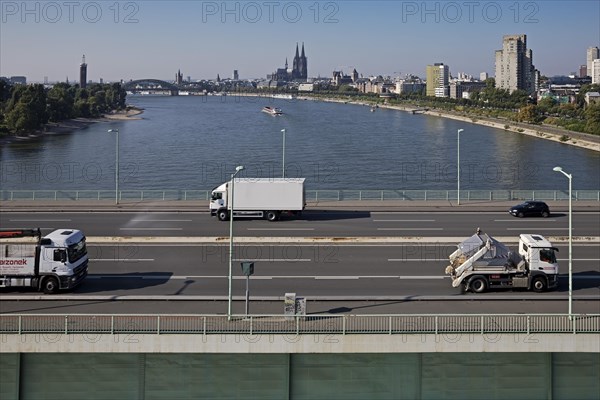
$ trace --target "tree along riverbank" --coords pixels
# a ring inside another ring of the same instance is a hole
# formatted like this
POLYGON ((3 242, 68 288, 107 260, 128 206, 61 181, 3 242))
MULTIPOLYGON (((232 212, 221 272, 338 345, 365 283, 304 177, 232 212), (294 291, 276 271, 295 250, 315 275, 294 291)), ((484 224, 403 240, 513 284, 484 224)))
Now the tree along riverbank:
POLYGON ((137 120, 142 118, 138 116, 145 110, 132 106, 127 106, 125 110, 118 111, 116 110, 110 112, 97 118, 74 118, 57 122, 49 122, 45 124, 39 129, 25 134, 0 136, 0 144, 37 138, 46 135, 70 133, 87 127, 97 123, 114 121, 137 120))
POLYGON ((127 111, 125 100, 127 94, 119 83, 107 84, 93 84, 88 87, 84 88, 66 83, 59 83, 50 88, 40 84, 26 85, 10 85, 4 81, 0 81, 0 136, 9 136, 26 137, 62 123, 72 124, 72 120, 91 119, 97 119, 106 114, 110 115, 116 113, 112 110, 127 111))

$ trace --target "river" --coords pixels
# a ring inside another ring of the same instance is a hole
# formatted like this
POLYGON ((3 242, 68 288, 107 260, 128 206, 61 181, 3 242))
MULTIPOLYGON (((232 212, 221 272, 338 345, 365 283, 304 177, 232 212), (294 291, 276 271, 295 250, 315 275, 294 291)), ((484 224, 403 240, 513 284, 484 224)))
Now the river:
POLYGON ((432 116, 416 115, 396 110, 378 109, 373 113, 368 106, 313 101, 231 96, 129 96, 128 103, 145 109, 141 120, 101 122, 70 133, 44 135, 38 138, 2 144, 0 152, 2 190, 83 190, 114 189, 115 133, 107 133, 109 129, 119 129, 120 190, 211 189, 227 179, 237 165, 245 165, 242 177, 282 177, 283 128, 285 132, 286 177, 306 177, 308 189, 391 189, 414 190, 430 189, 451 190, 456 189, 457 167, 457 129, 465 129, 460 135, 461 190, 513 189, 564 190, 567 186, 566 178, 551 169, 558 165, 573 175, 573 189, 598 189, 600 185, 600 154, 594 151, 487 127, 432 116), (285 114, 275 117, 260 111, 264 105, 279 106, 285 114))

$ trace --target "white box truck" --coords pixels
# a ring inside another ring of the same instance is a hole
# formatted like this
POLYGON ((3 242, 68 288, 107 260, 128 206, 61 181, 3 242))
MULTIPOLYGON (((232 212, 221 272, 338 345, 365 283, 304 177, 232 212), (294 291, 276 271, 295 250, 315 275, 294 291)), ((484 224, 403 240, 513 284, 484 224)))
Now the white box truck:
POLYGON ((511 251, 507 246, 477 229, 477 233, 459 244, 458 249, 449 256, 450 265, 446 268, 445 272, 452 277, 452 287, 461 287, 461 291, 469 291, 480 293, 489 289, 522 288, 540 292, 557 287, 559 268, 555 253, 559 250, 542 236, 537 234, 520 234, 519 239, 519 247, 518 254, 511 251))
POLYGON ((0 244, 1 248, 0 261, 0 287, 32 287, 50 294, 62 289, 71 289, 79 285, 87 275, 88 261, 85 236, 80 230, 70 229, 62 229, 56 230, 43 237, 39 228, 37 229, 22 229, 0 230, 0 244), (34 237, 38 240, 34 243, 15 242, 16 238, 34 237))
POLYGON ((296 215, 305 208, 305 190, 304 186, 305 178, 235 178, 233 184, 230 180, 213 189, 211 194, 210 211, 212 216, 217 216, 220 221, 228 220, 231 213, 233 196, 233 217, 261 217, 271 221, 278 221, 282 213, 290 213, 296 215))

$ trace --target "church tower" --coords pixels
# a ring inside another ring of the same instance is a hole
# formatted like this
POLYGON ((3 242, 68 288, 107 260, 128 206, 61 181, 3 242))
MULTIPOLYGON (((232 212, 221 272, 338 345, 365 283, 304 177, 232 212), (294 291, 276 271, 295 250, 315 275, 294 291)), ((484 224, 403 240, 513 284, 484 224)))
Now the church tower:
POLYGON ((292 71, 291 80, 295 80, 300 78, 300 60, 298 44, 297 42, 295 54, 293 61, 292 67, 292 71))
POLYGON ((303 42, 302 46, 302 50, 299 63, 299 78, 305 81, 306 81, 308 77, 307 66, 307 59, 305 55, 304 44, 303 42))
POLYGON ((297 42, 295 55, 293 61, 291 77, 292 80, 299 80, 306 81, 308 76, 307 69, 307 59, 305 55, 304 44, 303 42, 302 46, 302 50, 300 55, 299 48, 298 44, 297 42))

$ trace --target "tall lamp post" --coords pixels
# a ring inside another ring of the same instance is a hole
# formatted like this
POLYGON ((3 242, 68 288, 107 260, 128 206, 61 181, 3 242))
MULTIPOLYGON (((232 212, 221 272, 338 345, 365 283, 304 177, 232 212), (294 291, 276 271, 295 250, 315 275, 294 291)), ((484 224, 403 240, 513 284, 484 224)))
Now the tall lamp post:
POLYGON ((110 133, 114 132, 116 135, 116 154, 115 175, 115 204, 118 204, 119 200, 119 129, 109 129, 108 132, 110 133))
POLYGON ((572 319, 572 174, 568 174, 562 170, 560 166, 553 167, 553 171, 561 173, 567 177, 569 181, 569 247, 569 257, 568 284, 569 288, 568 297, 568 309, 569 319, 572 319))
POLYGON ((465 130, 463 129, 458 129, 457 134, 457 205, 460 205, 460 133, 465 130))
POLYGON ((231 198, 227 201, 231 200, 231 204, 229 216, 230 241, 229 242, 229 262, 228 285, 228 320, 232 319, 231 318, 232 312, 232 270, 233 248, 233 231, 234 197, 234 178, 240 171, 244 170, 244 166, 237 166, 235 172, 231 176, 231 198))
POLYGON ((282 129, 281 131, 283 134, 283 148, 282 165, 282 177, 285 178, 285 139, 286 129, 282 129))

